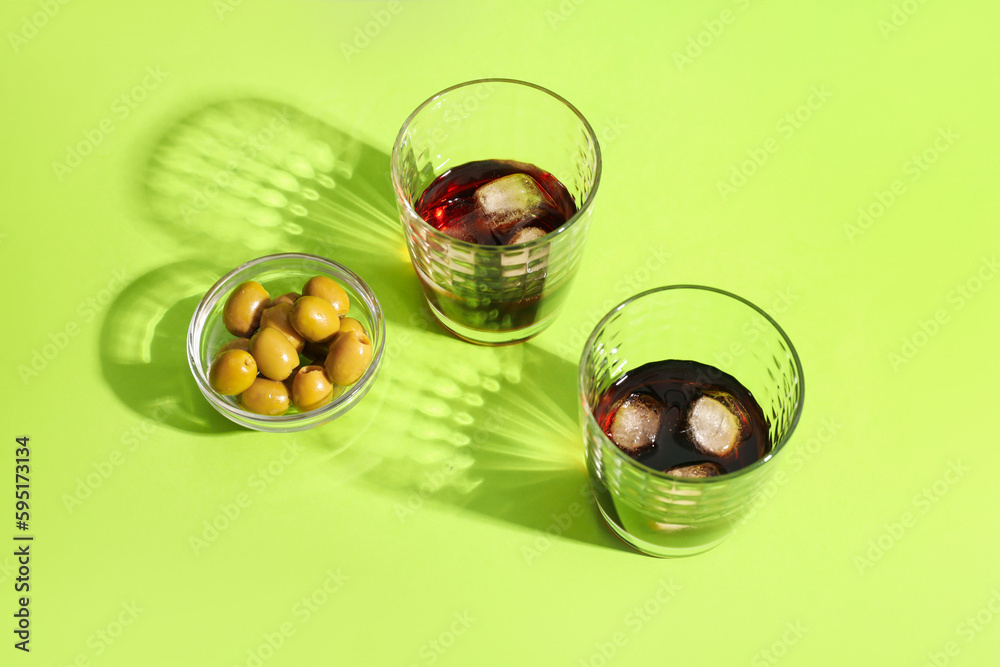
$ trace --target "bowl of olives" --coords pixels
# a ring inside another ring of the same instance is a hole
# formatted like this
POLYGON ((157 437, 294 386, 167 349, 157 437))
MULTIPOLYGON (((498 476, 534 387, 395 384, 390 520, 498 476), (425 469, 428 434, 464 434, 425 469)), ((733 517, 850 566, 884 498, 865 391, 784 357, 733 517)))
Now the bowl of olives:
POLYGON ((266 256, 243 264, 220 279, 197 305, 188 330, 187 351, 189 366, 203 395, 216 410, 237 424, 254 430, 284 432, 308 429, 335 419, 355 406, 371 388, 378 374, 385 341, 385 325, 379 300, 361 278, 345 266, 315 255, 289 253, 266 256))

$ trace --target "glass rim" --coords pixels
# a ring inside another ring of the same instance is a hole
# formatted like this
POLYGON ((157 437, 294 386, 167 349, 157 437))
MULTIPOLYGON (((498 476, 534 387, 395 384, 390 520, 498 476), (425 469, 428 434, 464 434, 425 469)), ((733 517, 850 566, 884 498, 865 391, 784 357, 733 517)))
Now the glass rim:
POLYGON ((200 390, 211 405, 223 415, 232 419, 231 415, 238 418, 237 423, 242 425, 259 424, 272 428, 283 427, 294 430, 299 424, 306 423, 308 427, 324 423, 330 415, 347 404, 359 394, 363 395, 368 392, 372 378, 378 373, 385 348, 385 321, 380 302, 365 281, 351 269, 337 262, 317 255, 302 253, 278 253, 253 259, 238 266, 216 281, 197 305, 190 321, 187 336, 187 353, 189 367, 200 390), (373 349, 372 360, 362 377, 339 396, 323 407, 304 413, 276 415, 262 415, 250 412, 237 405, 231 405, 212 390, 208 382, 207 369, 202 366, 201 335, 210 310, 220 300, 222 288, 231 280, 242 273, 259 265, 283 260, 293 260, 320 263, 345 277, 350 287, 362 297, 372 319, 372 330, 369 337, 379 334, 378 349, 373 349))
POLYGON ((719 483, 738 478, 764 465, 782 451, 796 429, 802 413, 805 395, 804 375, 799 356, 793 344, 781 326, 767 313, 750 301, 733 293, 714 287, 691 284, 679 284, 656 287, 633 295, 612 308, 597 324, 585 344, 578 368, 578 397, 586 407, 587 426, 596 428, 601 434, 603 446, 613 451, 615 455, 627 465, 642 472, 671 483, 699 485, 719 483), (716 477, 696 478, 674 476, 642 464, 624 452, 606 435, 594 416, 584 391, 586 379, 586 362, 590 351, 594 346, 599 331, 618 313, 634 302, 659 293, 673 290, 700 291, 714 293, 742 303, 763 316, 778 333, 787 346, 792 359, 799 387, 799 398, 793 418, 787 430, 766 456, 737 470, 716 477))
POLYGON ((558 94, 542 86, 523 80, 508 78, 481 78, 467 81, 450 86, 430 96, 415 108, 406 119, 398 132, 392 148, 390 163, 391 178, 397 201, 403 207, 410 218, 419 220, 424 228, 431 231, 434 235, 460 247, 465 247, 485 252, 494 252, 509 248, 531 248, 551 241, 570 227, 585 214, 592 205, 601 180, 602 170, 602 156, 599 142, 596 133, 590 123, 574 105, 558 94), (430 104, 442 95, 461 88, 490 83, 512 84, 532 88, 549 96, 561 103, 571 111, 580 122, 593 143, 595 152, 594 181, 587 196, 575 214, 557 228, 541 237, 518 244, 499 246, 487 246, 461 240, 446 234, 436 229, 416 212, 408 198, 401 196, 403 189, 400 181, 398 165, 403 138, 414 119, 430 104))

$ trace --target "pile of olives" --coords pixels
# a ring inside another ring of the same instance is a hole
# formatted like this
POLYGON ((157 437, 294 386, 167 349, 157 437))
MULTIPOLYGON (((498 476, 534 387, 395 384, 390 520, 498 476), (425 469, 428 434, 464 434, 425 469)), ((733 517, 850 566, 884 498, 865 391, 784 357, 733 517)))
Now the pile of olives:
POLYGON ((364 374, 372 360, 372 344, 361 322, 348 316, 350 305, 349 296, 337 282, 326 276, 314 276, 307 281, 301 293, 290 292, 272 300, 263 286, 255 281, 245 282, 236 287, 225 302, 222 317, 226 329, 236 337, 220 348, 210 365, 209 382, 212 389, 222 395, 238 397, 239 404, 248 411, 263 415, 282 415, 292 407, 301 413, 324 407, 364 374))

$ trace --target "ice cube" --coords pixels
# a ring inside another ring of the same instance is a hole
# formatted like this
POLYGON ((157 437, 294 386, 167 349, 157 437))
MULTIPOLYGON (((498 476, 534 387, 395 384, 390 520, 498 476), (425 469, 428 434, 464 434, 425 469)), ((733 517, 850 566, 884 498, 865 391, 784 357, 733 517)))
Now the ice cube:
POLYGON ((672 467, 666 471, 667 474, 679 477, 694 478, 703 478, 712 477, 724 474, 723 468, 716 463, 711 462, 698 463, 672 467))
POLYGON ((479 243, 478 239, 474 232, 473 226, 467 222, 465 217, 453 224, 438 231, 457 239, 471 243, 479 243))
POLYGON ((639 453, 654 446, 664 410, 664 406, 653 397, 643 394, 631 394, 619 403, 612 422, 609 436, 618 447, 629 454, 639 453))
POLYGON ((542 237, 546 235, 546 233, 542 228, 531 226, 527 226, 517 230, 507 243, 509 245, 514 245, 534 240, 542 237))
POLYGON ((742 408, 733 396, 720 392, 713 392, 699 397, 690 407, 686 432, 698 449, 717 456, 725 456, 735 451, 737 443, 743 438, 746 421, 742 408))
POLYGON ((475 198, 478 206, 484 215, 486 224, 495 234, 504 235, 520 224, 539 217, 554 205, 531 177, 522 173, 516 173, 492 181, 476 189, 475 198))

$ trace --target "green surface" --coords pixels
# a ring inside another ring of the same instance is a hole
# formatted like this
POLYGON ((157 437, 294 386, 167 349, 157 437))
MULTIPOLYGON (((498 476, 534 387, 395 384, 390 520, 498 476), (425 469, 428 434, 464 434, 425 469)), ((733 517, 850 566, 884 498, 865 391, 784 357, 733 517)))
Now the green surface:
POLYGON ((989 2, 882 1, 822 7, 788 1, 647 2, 352 2, 228 0, 170 3, 42 1, 0 5, 4 207, 0 232, 0 261, 7 290, 3 347, 5 547, 0 562, 4 665, 303 665, 994 664, 1000 652, 1000 531, 996 495, 998 252, 997 6, 989 2), (737 292, 773 314, 800 350, 808 389, 804 414, 762 506, 721 548, 689 560, 659 561, 624 550, 589 504, 574 397, 576 363, 587 333, 609 307, 638 290, 668 283, 704 283, 737 292), (399 126, 419 101, 452 83, 485 76, 523 78, 551 88, 579 106, 603 140, 604 174, 581 274, 556 325, 527 345, 492 350, 460 343, 431 326, 405 253, 387 180, 389 150, 399 126), (312 432, 283 436, 237 430, 208 409, 187 372, 182 336, 201 291, 238 261, 274 251, 316 251, 357 269, 381 297, 388 321, 388 352, 379 384, 352 414, 312 432), (330 197, 275 196, 263 173, 242 198, 209 197, 191 218, 178 205, 210 192, 214 139, 237 146, 266 113, 288 106, 299 110, 268 151, 314 140, 338 158, 330 197), (13 462, 15 435, 31 436, 31 653, 14 650, 13 462), (226 224, 269 208, 297 226, 255 229, 242 246, 226 224), (98 144, 75 166, 57 167, 80 142, 98 144))

